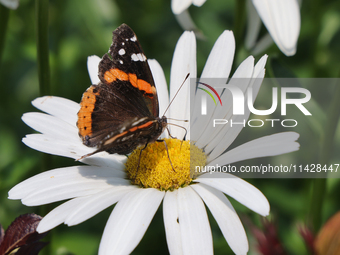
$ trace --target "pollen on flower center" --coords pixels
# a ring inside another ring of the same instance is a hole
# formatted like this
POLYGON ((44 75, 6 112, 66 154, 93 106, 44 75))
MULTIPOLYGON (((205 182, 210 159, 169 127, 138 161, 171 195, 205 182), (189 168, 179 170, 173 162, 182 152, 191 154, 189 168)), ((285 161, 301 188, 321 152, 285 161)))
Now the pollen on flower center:
POLYGON ((127 160, 125 169, 127 172, 129 179, 131 179, 132 183, 140 186, 144 188, 148 188, 150 187, 162 190, 172 190, 189 185, 194 177, 195 165, 205 165, 206 161, 206 156, 203 151, 188 141, 183 141, 176 139, 165 139, 168 148, 166 149, 164 142, 156 142, 149 144, 142 152, 140 157, 140 152, 143 147, 137 149, 131 153, 127 160))

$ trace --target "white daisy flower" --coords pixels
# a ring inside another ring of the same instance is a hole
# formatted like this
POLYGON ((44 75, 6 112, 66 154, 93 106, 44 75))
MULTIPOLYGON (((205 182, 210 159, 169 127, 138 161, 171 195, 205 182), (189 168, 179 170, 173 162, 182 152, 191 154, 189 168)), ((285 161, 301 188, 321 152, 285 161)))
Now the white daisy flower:
POLYGON ((19 5, 19 0, 0 0, 0 3, 7 7, 7 8, 12 9, 17 9, 19 5))
POLYGON ((285 55, 290 56, 294 55, 296 53, 297 41, 299 36, 301 23, 300 16, 300 8, 297 0, 248 0, 248 26, 246 40, 246 47, 253 48, 254 53, 261 52, 271 45, 273 40, 278 47, 285 55), (261 25, 260 18, 269 32, 270 36, 265 36, 256 44, 261 25))
MULTIPOLYGON (((298 0, 247 0, 248 20, 248 29, 245 43, 248 49, 253 48, 254 53, 259 53, 266 49, 274 41, 279 48, 285 55, 290 56, 295 55, 297 42, 300 31, 300 10, 298 0), (261 19, 266 27, 270 35, 263 38, 256 44, 261 26, 261 19)), ((197 29, 186 10, 192 4, 200 7, 206 0, 172 0, 171 5, 173 13, 176 15, 179 22, 184 29, 197 31, 197 29)))
MULTIPOLYGON (((193 178, 190 174, 190 156, 195 155, 195 162, 202 164, 218 164, 222 165, 251 158, 276 155, 297 150, 299 146, 296 141, 298 134, 291 132, 272 135, 249 142, 223 154, 240 130, 225 133, 223 138, 219 141, 208 139, 206 132, 212 131, 205 127, 200 134, 188 129, 188 137, 195 138, 197 146, 175 139, 167 139, 168 150, 175 172, 171 167, 163 143, 149 144, 143 152, 138 173, 135 172, 139 157, 138 149, 127 158, 120 155, 110 155, 105 152, 101 152, 81 160, 85 165, 54 169, 34 176, 17 185, 9 191, 9 199, 21 199, 22 203, 28 206, 36 206, 64 200, 68 200, 47 214, 40 223, 37 229, 40 233, 51 229, 62 223, 72 226, 84 221, 117 202, 108 220, 100 243, 99 254, 130 254, 141 240, 162 201, 165 230, 170 254, 213 254, 212 235, 206 210, 204 204, 208 207, 232 250, 237 254, 246 254, 248 250, 248 243, 245 231, 237 214, 225 194, 236 200, 262 216, 269 215, 269 204, 265 196, 255 187, 243 180, 226 173, 204 174, 193 178), (203 152, 200 146, 206 146, 208 153, 203 152), (128 176, 135 176, 132 182, 128 176)), ((78 159, 82 156, 95 150, 82 144, 76 125, 79 104, 63 98, 48 96, 35 99, 33 105, 46 113, 27 113, 23 115, 23 121, 41 134, 29 134, 23 139, 24 143, 32 148, 46 153, 78 159)), ((184 32, 177 44, 174 54, 171 72, 170 99, 174 94, 189 72, 191 77, 196 77, 196 42, 193 32, 184 32)), ((229 77, 235 48, 234 35, 229 31, 225 31, 218 39, 209 56, 201 77, 229 77)), ((167 117, 181 119, 189 119, 189 85, 185 84, 171 106, 167 117)), ((254 66, 254 57, 247 58, 236 71, 230 82, 237 77, 256 78, 264 78, 264 67, 267 57, 265 56, 254 66)), ((162 69, 156 60, 149 60, 150 65, 158 91, 161 114, 169 103, 166 81, 162 69)), ((98 57, 92 56, 88 62, 89 72, 93 83, 97 82, 98 57)), ((182 137, 183 133, 181 129, 170 126, 172 136, 182 137)), ((244 87, 253 86, 255 92, 261 84, 248 82, 244 87)))

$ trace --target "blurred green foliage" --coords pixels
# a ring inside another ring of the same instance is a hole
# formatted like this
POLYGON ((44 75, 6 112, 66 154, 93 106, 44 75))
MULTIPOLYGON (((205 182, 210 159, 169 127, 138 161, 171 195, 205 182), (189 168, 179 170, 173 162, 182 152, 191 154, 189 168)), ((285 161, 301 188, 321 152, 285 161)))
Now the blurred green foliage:
MULTIPOLYGON (((177 40, 183 32, 170 9, 170 1, 142 0, 80 0, 64 1, 50 0, 49 5, 49 40, 52 95, 61 96, 79 102, 83 92, 91 85, 86 68, 87 56, 96 55, 101 56, 106 53, 111 43, 112 31, 122 23, 127 23, 136 33, 148 58, 157 59, 162 66, 169 82, 171 59, 177 40)), ((35 30, 35 5, 33 0, 21 0, 18 10, 10 10, 6 34, 0 35, 5 38, 0 73, 1 98, 0 103, 0 222, 5 228, 20 214, 32 212, 44 215, 57 205, 53 204, 40 208, 31 208, 22 205, 20 201, 11 201, 6 198, 8 190, 21 181, 46 169, 41 168, 42 153, 30 149, 21 142, 21 138, 33 131, 20 120, 23 113, 35 110, 30 102, 39 95, 35 30)), ((338 78, 340 73, 340 2, 335 0, 315 1, 303 1, 301 8, 301 29, 296 56, 286 57, 274 44, 264 52, 270 56, 267 63, 267 77, 289 77, 310 78, 317 77, 338 78)), ((271 213, 278 227, 280 237, 288 251, 293 254, 307 254, 304 244, 297 231, 296 224, 305 222, 310 202, 311 179, 255 179, 250 181, 265 194, 271 205, 271 213)), ((197 26, 207 39, 197 41, 197 57, 198 75, 202 70, 209 53, 218 36, 226 29, 232 30, 235 26, 235 1, 219 0, 209 0, 200 8, 192 6, 189 10, 197 26)), ((96 254, 102 233, 112 207, 78 226, 71 227, 59 226, 50 235, 51 244, 45 253, 55 255, 73 254, 89 255, 96 254)), ((306 120, 299 127, 301 151, 268 160, 264 162, 286 162, 309 163, 319 155, 323 124, 311 123, 306 120)), ((133 254, 168 254, 167 250, 161 211, 159 211, 141 242, 133 254)), ((327 179, 327 191, 323 206, 323 222, 340 209, 340 202, 338 196, 340 190, 339 179, 327 179)), ((319 111, 320 118, 324 118, 331 101, 339 99, 333 97, 334 86, 326 86, 318 89, 322 95, 315 98, 315 111, 319 111)), ((215 254, 232 254, 214 219, 210 216, 214 242, 215 254)), ((272 134, 271 130, 265 130, 261 133, 250 130, 246 130, 241 133, 240 143, 265 135, 272 134)), ((259 225, 259 217, 237 202, 232 201, 241 218, 246 215, 259 225)), ((233 70, 251 53, 244 48, 243 41, 237 47, 233 70)), ((334 140, 334 147, 330 162, 339 163, 340 131, 338 127, 334 140)), ((49 168, 72 165, 77 164, 72 160, 53 156, 49 168)), ((269 91, 260 92, 258 100, 263 101, 270 97, 269 91)), ((251 253, 254 249, 254 238, 248 233, 251 253)), ((247 164, 257 164, 258 160, 251 160, 247 164)), ((263 55, 257 55, 256 61, 263 55)))

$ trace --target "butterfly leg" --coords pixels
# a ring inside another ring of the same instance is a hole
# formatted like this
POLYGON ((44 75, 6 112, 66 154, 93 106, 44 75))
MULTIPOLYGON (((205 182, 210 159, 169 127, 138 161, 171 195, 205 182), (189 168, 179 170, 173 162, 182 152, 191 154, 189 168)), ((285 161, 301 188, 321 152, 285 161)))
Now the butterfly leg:
MULTIPOLYGON (((168 127, 166 127, 169 136, 173 139, 177 139, 177 137, 174 137, 170 134, 170 130, 168 129, 168 127)), ((163 141, 163 140, 159 140, 159 141, 163 141)), ((157 140, 158 141, 158 140, 157 140)))
MULTIPOLYGON (((185 134, 182 140, 180 149, 181 149, 183 141, 186 140, 187 130, 186 128, 181 126, 169 123, 167 123, 181 128, 183 128, 185 130, 185 134)), ((171 135, 169 130, 167 126, 166 128, 167 130, 169 135, 172 139, 176 139, 178 138, 174 137, 171 135)))
POLYGON ((138 163, 137 169, 134 177, 132 180, 133 180, 133 184, 134 183, 138 173, 140 165, 141 158, 142 152, 147 146, 148 144, 148 142, 147 142, 144 147, 140 150, 140 153, 138 163))
POLYGON ((165 147, 167 152, 168 158, 171 165, 173 171, 176 172, 172 164, 172 161, 171 161, 168 149, 167 145, 165 140, 156 140, 156 142, 164 142, 165 147))

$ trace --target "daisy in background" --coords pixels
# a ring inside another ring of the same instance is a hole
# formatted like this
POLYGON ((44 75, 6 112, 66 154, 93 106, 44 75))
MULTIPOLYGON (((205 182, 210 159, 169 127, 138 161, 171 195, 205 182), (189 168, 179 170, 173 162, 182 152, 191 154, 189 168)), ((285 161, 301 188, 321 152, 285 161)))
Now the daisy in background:
POLYGON ((10 9, 17 9, 19 5, 19 0, 0 0, 0 3, 6 7, 10 9))
MULTIPOLYGON (((245 44, 247 48, 252 50, 255 54, 262 52, 274 41, 279 48, 285 55, 290 56, 295 55, 297 42, 300 31, 300 10, 298 0, 247 0, 248 24, 246 39, 245 44), (258 38, 261 25, 261 19, 266 27, 270 35, 266 35, 258 41, 258 38)), ((192 4, 199 7, 204 4, 206 0, 172 0, 171 5, 173 13, 175 14, 179 22, 184 29, 198 31, 186 9, 192 4)), ((201 32, 198 36, 202 37, 201 32)))
MULTIPOLYGON (((246 254, 248 250, 248 243, 245 231, 241 222, 226 194, 262 216, 268 216, 270 208, 266 197, 255 187, 243 180, 226 173, 208 173, 194 176, 190 175, 190 160, 200 165, 226 164, 251 158, 277 155, 298 150, 299 145, 296 141, 298 134, 293 132, 280 133, 254 140, 228 151, 224 152, 241 130, 220 131, 212 137, 206 133, 212 130, 208 127, 202 127, 199 132, 189 128, 187 137, 197 143, 191 145, 186 141, 167 139, 168 151, 175 171, 171 168, 167 154, 163 143, 149 144, 143 152, 138 173, 136 174, 139 156, 138 148, 128 156, 110 155, 105 152, 101 152, 81 160, 85 165, 54 169, 34 176, 17 185, 9 191, 9 199, 21 199, 22 203, 28 206, 36 206, 64 200, 69 200, 55 208, 43 218, 36 230, 41 233, 47 231, 63 223, 72 226, 85 221, 111 205, 116 204, 106 225, 99 248, 99 254, 130 254, 141 240, 162 201, 164 222, 167 242, 170 254, 213 254, 212 234, 205 206, 209 208, 231 249, 237 254, 246 254), (218 137, 222 132, 224 137, 218 137)), ((79 104, 64 98, 48 96, 35 99, 32 105, 46 113, 25 113, 22 118, 26 124, 41 133, 28 135, 22 140, 26 145, 34 149, 50 154, 64 156, 76 159, 95 150, 84 145, 78 135, 77 123, 77 113, 80 108, 79 104)), ((174 54, 171 71, 170 98, 174 95, 189 72, 191 78, 196 78, 196 40, 193 32, 184 32, 177 44, 174 54)), ((228 78, 231 70, 235 48, 234 37, 232 31, 225 31, 217 40, 210 54, 201 77, 228 78)), ((248 82, 239 84, 242 90, 251 86, 256 94, 260 86, 265 72, 264 67, 268 56, 262 57, 254 66, 254 58, 249 56, 237 69, 230 82, 236 84, 239 77, 248 78, 248 82)), ((167 118, 190 119, 190 93, 189 84, 185 84, 168 111, 167 118)), ((157 87, 161 114, 169 103, 167 86, 163 71, 156 60, 148 60, 157 87)), ((93 85, 99 81, 97 75, 100 58, 93 56, 88 59, 89 72, 93 85)), ((172 136, 183 138, 183 130, 169 125, 172 136)), ((217 116, 226 116, 226 112, 216 111, 217 116)), ((232 106, 226 105, 226 111, 232 106)))

